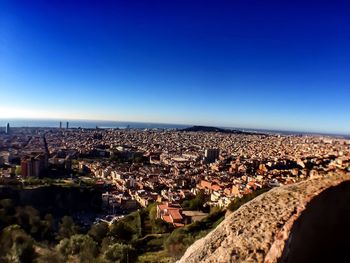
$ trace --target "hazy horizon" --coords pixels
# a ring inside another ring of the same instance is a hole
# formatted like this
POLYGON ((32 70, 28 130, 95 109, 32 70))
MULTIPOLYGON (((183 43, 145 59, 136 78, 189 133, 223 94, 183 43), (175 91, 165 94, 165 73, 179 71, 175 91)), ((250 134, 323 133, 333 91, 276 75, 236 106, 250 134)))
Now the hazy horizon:
POLYGON ((58 128, 61 121, 63 129, 66 125, 66 122, 69 122, 70 127, 79 128, 77 127, 86 128, 95 128, 96 126, 100 128, 126 128, 128 124, 132 128, 140 129, 147 128, 183 128, 195 126, 216 127, 226 129, 234 129, 252 131, 261 131, 278 132, 294 134, 300 133, 305 134, 336 135, 345 136, 350 136, 350 133, 346 133, 327 131, 308 130, 278 129, 280 128, 272 129, 268 128, 246 127, 234 126, 216 125, 197 123, 181 123, 161 122, 157 122, 117 120, 104 120, 82 119, 58 119, 54 118, 50 119, 32 118, 0 118, 0 127, 5 127, 8 122, 11 126, 11 123, 16 125, 11 127, 39 127, 58 128))

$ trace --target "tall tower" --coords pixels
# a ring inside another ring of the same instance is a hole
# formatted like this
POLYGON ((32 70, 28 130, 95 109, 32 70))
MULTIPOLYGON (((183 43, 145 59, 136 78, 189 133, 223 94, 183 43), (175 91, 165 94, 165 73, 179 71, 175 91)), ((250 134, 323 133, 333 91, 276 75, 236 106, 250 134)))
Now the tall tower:
POLYGON ((60 121, 60 125, 59 126, 61 130, 62 128, 62 121, 60 121))
POLYGON ((206 149, 205 152, 205 158, 208 163, 212 163, 216 161, 219 157, 220 152, 219 149, 206 149))
POLYGON ((66 129, 69 129, 69 122, 67 121, 66 125, 66 129))
POLYGON ((7 122, 6 131, 5 130, 6 134, 10 134, 10 124, 8 123, 7 122))

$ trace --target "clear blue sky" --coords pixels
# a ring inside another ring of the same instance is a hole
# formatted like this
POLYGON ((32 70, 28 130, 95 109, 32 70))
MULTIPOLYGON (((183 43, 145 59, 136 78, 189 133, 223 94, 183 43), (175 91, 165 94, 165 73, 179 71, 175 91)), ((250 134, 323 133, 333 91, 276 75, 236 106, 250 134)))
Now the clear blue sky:
POLYGON ((214 125, 239 127, 350 133, 350 1, 287 1, 249 1, 208 1, 202 0, 146 1, 30 1, 0 0, 0 117, 99 119, 214 125))

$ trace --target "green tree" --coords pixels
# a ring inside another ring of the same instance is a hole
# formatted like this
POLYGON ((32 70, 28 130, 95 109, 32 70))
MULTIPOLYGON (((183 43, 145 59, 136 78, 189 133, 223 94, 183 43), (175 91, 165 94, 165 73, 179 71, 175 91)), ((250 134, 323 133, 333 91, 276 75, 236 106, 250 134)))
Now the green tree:
POLYGON ((16 167, 15 174, 17 175, 21 175, 21 166, 17 165, 16 167))
POLYGON ((33 241, 31 237, 26 234, 24 230, 19 227, 21 226, 16 225, 12 225, 5 228, 0 234, 0 262, 9 263, 20 263, 33 262, 36 256, 33 245, 33 241))
POLYGON ((59 253, 65 257, 67 257, 70 253, 70 240, 67 238, 62 239, 58 244, 57 243, 56 249, 59 253))
POLYGON ((182 203, 182 207, 185 209, 192 210, 203 210, 204 205, 206 201, 206 197, 204 192, 202 191, 200 191, 194 198, 190 200, 186 200, 182 203))
POLYGON ((51 215, 53 214, 46 214, 44 218, 41 222, 41 239, 44 240, 49 240, 53 239, 54 235, 54 217, 51 215))
POLYGON ((159 233, 167 233, 171 232, 174 228, 172 225, 166 222, 161 219, 157 219, 152 223, 153 232, 158 234, 159 233))
POLYGON ((107 224, 103 222, 96 224, 92 225, 92 226, 88 233, 94 240, 100 244, 105 237, 107 236, 109 229, 107 224))
POLYGON ((110 232, 111 235, 116 237, 122 241, 127 242, 131 241, 135 232, 135 230, 128 224, 123 221, 118 221, 118 222, 112 225, 110 232))
POLYGON ((100 252, 102 252, 106 251, 109 247, 110 246, 116 242, 116 238, 113 236, 111 236, 107 235, 102 241, 100 245, 100 252))
POLYGON ((60 240, 65 238, 69 238, 71 236, 80 232, 80 228, 74 223, 73 219, 69 216, 64 216, 59 224, 58 235, 58 239, 60 240))
POLYGON ((15 223, 16 222, 15 215, 16 212, 14 202, 10 199, 3 199, 1 200, 0 201, 0 230, 7 226, 8 226, 15 223))
POLYGON ((17 210, 16 216, 18 224, 28 233, 35 238, 40 239, 41 235, 41 220, 39 211, 34 208, 30 206, 26 206, 24 207, 18 207, 17 210))
POLYGON ((183 201, 181 205, 183 209, 189 210, 191 205, 191 201, 190 200, 187 200, 183 201))
POLYGON ((118 243, 116 243, 112 245, 104 252, 103 257, 103 259, 108 262, 113 262, 124 263, 135 262, 136 258, 136 254, 134 248, 133 250, 132 246, 118 243))
POLYGON ((43 255, 42 255, 38 258, 36 260, 37 263, 66 263, 67 261, 66 257, 61 254, 60 252, 56 251, 49 251, 49 252, 43 255))
POLYGON ((72 235, 69 239, 67 238, 62 239, 56 248, 58 252, 62 254, 64 257, 73 256, 75 255, 79 257, 81 263, 82 262, 92 262, 96 257, 98 253, 97 244, 89 235, 75 234, 76 235, 72 235))
POLYGON ((154 222, 157 218, 157 208, 156 204, 152 204, 149 208, 149 218, 151 222, 154 222))

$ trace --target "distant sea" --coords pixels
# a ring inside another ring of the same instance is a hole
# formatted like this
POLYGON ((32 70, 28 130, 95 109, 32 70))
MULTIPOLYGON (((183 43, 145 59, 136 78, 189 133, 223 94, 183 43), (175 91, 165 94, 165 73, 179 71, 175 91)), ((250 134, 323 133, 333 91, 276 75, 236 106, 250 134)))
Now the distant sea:
MULTIPOLYGON (((156 128, 163 129, 183 129, 192 125, 167 124, 163 123, 157 123, 135 122, 113 121, 100 121, 86 120, 62 120, 62 127, 65 128, 67 121, 69 122, 69 128, 86 128, 86 129, 99 127, 97 128, 118 128, 122 129, 126 128, 145 129, 152 129, 156 128)), ((60 124, 60 120, 43 120, 35 119, 37 120, 17 119, 0 119, 0 127, 5 127, 9 123, 11 127, 33 127, 54 128, 58 128, 60 124)))
MULTIPOLYGON (((123 129, 127 128, 140 129, 183 129, 194 125, 173 124, 165 123, 132 122, 122 121, 105 121, 83 120, 68 120, 70 128, 78 128, 93 129, 97 127, 102 129, 115 128, 123 129)), ((31 127, 54 128, 58 128, 60 124, 60 120, 52 120, 30 119, 0 119, 0 127, 4 128, 9 122, 10 127, 31 127)), ((248 132, 253 132, 270 134, 293 135, 319 135, 345 138, 350 139, 349 135, 326 133, 290 131, 273 130, 244 128, 224 127, 218 127, 220 128, 231 129, 243 131, 248 132)), ((62 120, 62 127, 65 128, 67 120, 62 120)))

